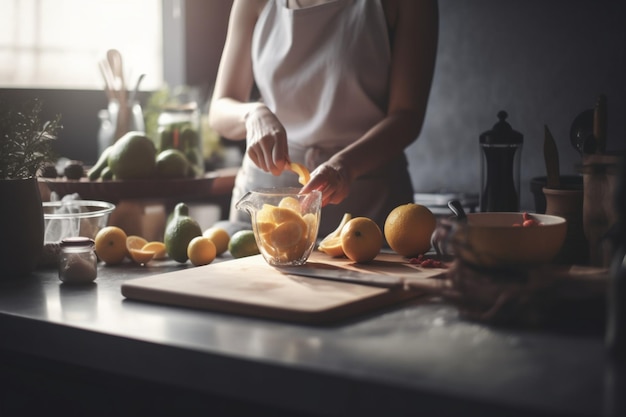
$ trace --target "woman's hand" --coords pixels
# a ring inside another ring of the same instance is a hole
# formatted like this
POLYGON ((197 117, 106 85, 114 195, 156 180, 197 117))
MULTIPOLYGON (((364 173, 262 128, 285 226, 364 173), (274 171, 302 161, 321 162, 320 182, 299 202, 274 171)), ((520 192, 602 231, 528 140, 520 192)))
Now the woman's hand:
POLYGON ((289 162, 286 130, 274 114, 265 105, 260 105, 248 113, 245 118, 246 135, 247 143, 247 153, 251 160, 261 169, 274 175, 278 175, 285 169, 285 165, 289 162))
POLYGON ((301 192, 306 193, 314 190, 318 190, 322 192, 322 206, 329 204, 338 204, 345 199, 348 195, 351 181, 346 169, 339 164, 334 164, 329 161, 318 166, 311 174, 310 181, 302 188, 301 192))

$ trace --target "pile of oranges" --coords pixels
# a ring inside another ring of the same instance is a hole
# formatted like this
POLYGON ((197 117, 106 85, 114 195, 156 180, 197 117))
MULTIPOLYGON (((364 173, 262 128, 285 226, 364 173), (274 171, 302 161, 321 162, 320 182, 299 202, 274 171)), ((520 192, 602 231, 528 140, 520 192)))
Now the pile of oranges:
POLYGON ((128 236, 123 229, 116 226, 107 226, 99 231, 95 238, 95 249, 99 259, 108 264, 113 265, 121 263, 128 258, 139 264, 144 264, 153 259, 162 259, 166 257, 165 246, 163 242, 154 241, 150 242, 140 236, 132 235, 128 236))
POLYGON ((426 253, 431 247, 430 238, 436 227, 436 219, 433 213, 426 207, 418 204, 410 203, 394 208, 388 215, 382 232, 374 221, 366 217, 352 217, 350 213, 345 214, 337 229, 321 240, 317 249, 333 257, 345 256, 355 262, 369 262, 377 256, 383 246, 383 235, 392 250, 405 257, 413 257, 426 253))
POLYGON ((303 214, 298 200, 292 197, 284 197, 277 206, 266 204, 256 213, 256 222, 260 249, 273 258, 281 262, 291 262, 302 258, 305 253, 315 240, 318 227, 318 217, 312 213, 303 214))
MULTIPOLYGON (((148 241, 141 236, 127 235, 122 228, 115 226, 107 226, 100 230, 95 237, 95 250, 99 259, 109 265, 117 265, 128 259, 140 265, 144 265, 153 260, 162 260, 169 257, 167 252, 165 243, 160 241, 148 241)), ((218 256, 225 252, 228 248, 230 237, 224 229, 213 227, 208 229, 200 236, 196 236, 186 244, 186 250, 189 261, 195 266, 205 265, 210 263, 218 256)))

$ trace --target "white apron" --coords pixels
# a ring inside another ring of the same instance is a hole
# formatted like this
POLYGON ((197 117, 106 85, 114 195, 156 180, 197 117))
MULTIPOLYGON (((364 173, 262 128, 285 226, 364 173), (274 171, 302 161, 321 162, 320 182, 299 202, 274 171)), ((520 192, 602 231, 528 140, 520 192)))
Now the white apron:
MULTIPOLYGON (((379 0, 336 0, 308 8, 288 9, 285 0, 269 0, 260 15, 253 34, 252 55, 254 78, 263 101, 277 116, 286 129, 290 159, 304 164, 312 171, 338 151, 359 138, 385 116, 388 98, 390 49, 385 16, 379 0)), ((374 219, 382 229, 386 215, 396 206, 413 200, 413 191, 404 154, 400 154, 392 163, 355 181, 346 200, 338 205, 329 205, 323 209, 320 236, 324 236, 336 228, 345 212, 374 219)), ((246 155, 236 180, 231 207, 230 221, 249 221, 249 214, 235 210, 235 202, 249 190, 271 187, 299 186, 296 174, 286 171, 278 177, 258 169, 246 155)))

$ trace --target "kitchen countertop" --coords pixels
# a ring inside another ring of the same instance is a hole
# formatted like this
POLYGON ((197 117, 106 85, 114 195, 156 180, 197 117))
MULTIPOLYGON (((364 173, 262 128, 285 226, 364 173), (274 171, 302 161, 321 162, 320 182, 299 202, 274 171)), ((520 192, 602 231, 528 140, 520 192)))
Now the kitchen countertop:
POLYGON ((367 416, 420 414, 425 415, 620 415, 626 411, 615 392, 624 392, 625 371, 609 360, 600 334, 578 334, 496 328, 460 319, 456 308, 440 300, 423 297, 330 326, 316 327, 125 300, 120 291, 121 284, 129 279, 176 270, 184 267, 170 261, 145 267, 129 264, 113 267, 99 264, 98 279, 90 286, 69 286, 59 281, 55 270, 39 270, 27 278, 0 282, 0 349, 124 378, 147 380, 193 392, 311 415, 354 415, 367 416))

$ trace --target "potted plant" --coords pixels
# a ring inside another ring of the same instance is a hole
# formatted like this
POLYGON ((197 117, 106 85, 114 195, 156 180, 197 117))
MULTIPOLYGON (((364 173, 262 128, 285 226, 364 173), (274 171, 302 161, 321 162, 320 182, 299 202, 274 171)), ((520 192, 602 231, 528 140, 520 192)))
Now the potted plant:
POLYGON ((28 102, 20 109, 13 109, 0 102, 0 237, 5 243, 0 253, 0 279, 8 279, 27 274, 35 269, 43 248, 44 232, 44 224, 41 198, 37 181, 37 172, 45 164, 53 160, 52 143, 61 127, 59 114, 51 121, 41 122, 42 102, 36 99, 28 102))

